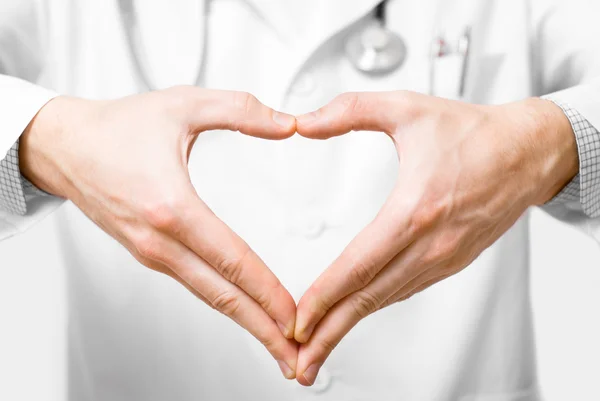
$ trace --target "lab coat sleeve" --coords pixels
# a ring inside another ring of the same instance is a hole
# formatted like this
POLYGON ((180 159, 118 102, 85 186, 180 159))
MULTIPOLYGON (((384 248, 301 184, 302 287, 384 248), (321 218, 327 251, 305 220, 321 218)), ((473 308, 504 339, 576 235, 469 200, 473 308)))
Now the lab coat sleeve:
MULTIPOLYGON (((35 115, 56 93, 31 83, 36 81, 42 71, 43 62, 42 39, 41 4, 35 1, 13 0, 1 0, 0 5, 0 160, 5 160, 10 155, 10 162, 15 162, 15 147, 21 134, 35 115)), ((22 215, 6 207, 0 207, 0 240, 4 239, 26 230, 53 210, 60 204, 62 200, 49 196, 44 196, 29 185, 22 188, 27 208, 22 215)), ((10 184, 5 180, 0 180, 0 185, 5 187, 10 184)))
POLYGON ((544 210, 553 216, 588 233, 600 243, 600 214, 594 206, 600 199, 595 199, 600 193, 600 177, 595 176, 600 170, 599 166, 589 164, 599 162, 595 152, 600 152, 600 39, 600 25, 597 21, 600 10, 600 2, 584 0, 532 0, 533 34, 534 69, 538 92, 563 107, 575 110, 592 129, 594 136, 588 136, 585 143, 578 137, 578 148, 581 164, 578 179, 579 196, 571 197, 565 196, 562 202, 552 202, 543 206, 544 210), (584 181, 581 173, 587 174, 584 181))

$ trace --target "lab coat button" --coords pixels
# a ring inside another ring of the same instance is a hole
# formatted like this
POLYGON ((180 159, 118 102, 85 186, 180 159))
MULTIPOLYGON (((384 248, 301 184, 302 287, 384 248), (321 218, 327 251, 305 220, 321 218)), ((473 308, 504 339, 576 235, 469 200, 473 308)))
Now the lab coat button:
POLYGON ((300 75, 292 87, 292 94, 299 96, 307 96, 313 93, 316 88, 316 84, 314 79, 310 74, 306 73, 301 75, 300 75))
POLYGON ((310 388, 315 392, 320 393, 326 391, 330 385, 332 381, 332 376, 326 368, 321 368, 321 369, 314 383, 310 388))
POLYGON ((313 218, 306 221, 304 229, 304 233, 305 237, 312 239, 319 237, 323 232, 325 228, 325 222, 321 219, 313 218))

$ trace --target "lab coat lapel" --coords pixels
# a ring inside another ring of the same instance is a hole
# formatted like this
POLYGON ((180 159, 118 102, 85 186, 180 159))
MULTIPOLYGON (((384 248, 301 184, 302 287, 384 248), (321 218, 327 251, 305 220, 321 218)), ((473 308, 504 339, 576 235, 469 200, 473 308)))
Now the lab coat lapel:
POLYGON ((367 13, 375 7, 381 0, 283 0, 279 1, 271 0, 245 0, 260 14, 275 31, 299 50, 311 52, 331 36, 367 13))
POLYGON ((313 53, 331 37, 370 12, 382 0, 283 0, 279 1, 271 0, 245 0, 267 24, 271 26, 274 34, 278 35, 285 41, 292 51, 286 62, 287 66, 280 85, 281 89, 281 103, 295 79, 301 72, 313 53))

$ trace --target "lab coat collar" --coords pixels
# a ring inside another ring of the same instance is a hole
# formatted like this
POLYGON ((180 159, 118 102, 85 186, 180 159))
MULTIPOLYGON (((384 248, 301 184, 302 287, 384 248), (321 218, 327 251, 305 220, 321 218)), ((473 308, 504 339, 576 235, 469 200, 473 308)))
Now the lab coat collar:
POLYGON ((282 90, 280 101, 282 106, 287 93, 296 77, 300 74, 313 53, 330 38, 345 28, 369 13, 382 0, 245 0, 268 25, 285 41, 292 51, 291 56, 287 58, 288 67, 281 83, 282 90))
POLYGON ((251 5, 260 16, 264 18, 271 27, 285 40, 291 45, 298 49, 308 50, 317 47, 332 35, 366 14, 376 6, 382 0, 254 0, 244 0, 251 5))

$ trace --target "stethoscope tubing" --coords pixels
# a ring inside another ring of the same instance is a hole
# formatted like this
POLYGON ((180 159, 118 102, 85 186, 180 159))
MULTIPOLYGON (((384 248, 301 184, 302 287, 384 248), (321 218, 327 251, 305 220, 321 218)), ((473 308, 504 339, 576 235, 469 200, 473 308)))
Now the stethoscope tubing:
MULTIPOLYGON (((407 50, 402 38, 386 27, 386 11, 388 0, 382 0, 376 7, 374 11, 375 23, 374 29, 381 29, 380 35, 385 35, 392 47, 382 49, 378 59, 372 59, 378 55, 375 49, 364 49, 364 54, 353 54, 349 49, 348 42, 352 40, 361 41, 361 37, 365 32, 357 32, 348 39, 346 50, 347 57, 358 70, 367 75, 377 75, 381 76, 389 74, 401 68, 406 56, 407 50), (367 56, 371 58, 372 65, 364 66, 364 60, 367 56), (379 60, 379 65, 373 61, 379 60), (392 63, 386 66, 385 62, 392 63)), ((135 69, 145 88, 152 91, 158 89, 153 83, 140 50, 143 49, 140 33, 141 32, 133 0, 118 0, 123 27, 135 69)), ((208 17, 208 0, 206 0, 200 10, 203 30, 200 40, 200 62, 193 84, 200 87, 204 79, 205 63, 207 51, 208 17)), ((468 26, 460 39, 456 50, 451 50, 460 52, 462 60, 459 89, 459 96, 463 96, 465 92, 468 64, 470 53, 471 30, 468 26)), ((429 95, 435 95, 436 79, 437 74, 436 67, 436 60, 449 54, 447 50, 440 48, 435 49, 433 45, 444 43, 443 38, 439 35, 432 45, 429 63, 429 95)))
MULTIPOLYGON (((148 90, 153 91, 159 89, 154 85, 146 67, 144 67, 149 63, 145 63, 139 49, 144 47, 139 44, 142 42, 139 34, 141 31, 134 4, 134 0, 118 0, 122 22, 128 45, 136 71, 143 84, 148 90)), ((197 86, 201 86, 204 76, 204 68, 207 49, 207 36, 208 30, 207 23, 208 1, 200 8, 203 31, 200 40, 200 61, 193 84, 197 86)))

